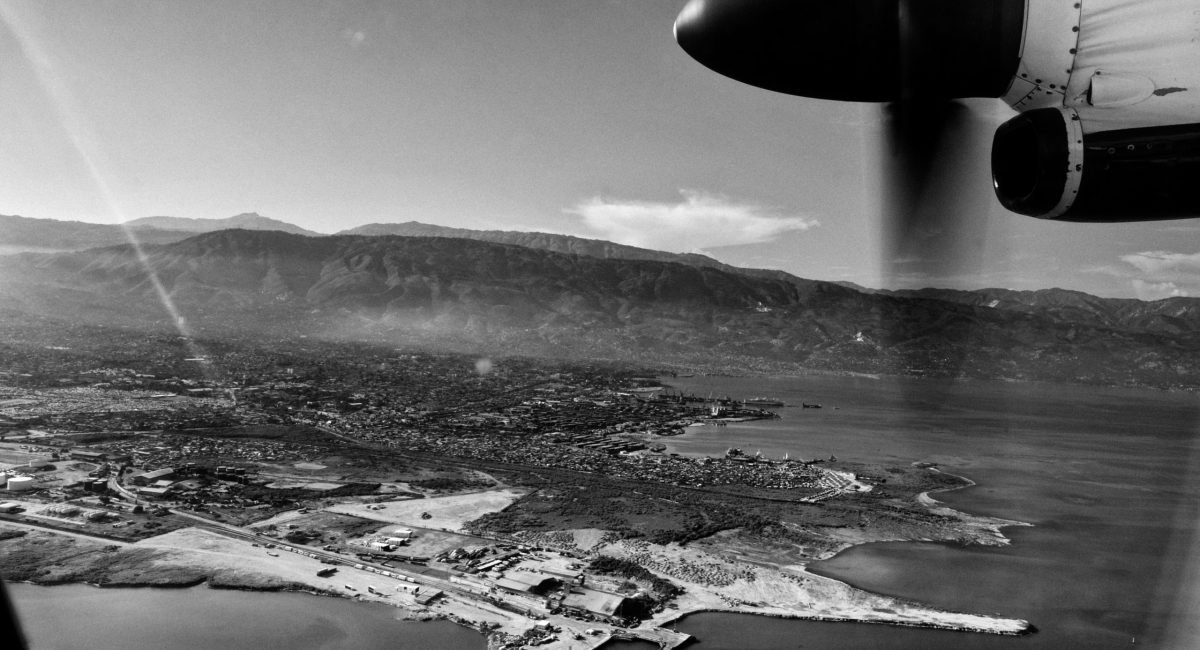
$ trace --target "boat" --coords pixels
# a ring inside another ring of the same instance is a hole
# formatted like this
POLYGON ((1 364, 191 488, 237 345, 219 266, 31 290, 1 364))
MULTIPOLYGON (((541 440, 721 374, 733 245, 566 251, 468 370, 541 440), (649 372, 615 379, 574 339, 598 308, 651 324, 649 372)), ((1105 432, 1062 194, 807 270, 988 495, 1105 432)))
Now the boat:
POLYGON ((802 406, 806 409, 818 409, 822 408, 822 405, 818 403, 803 403, 802 406))
POLYGON ((781 407, 785 406, 784 402, 776 399, 764 397, 755 397, 744 400, 742 404, 746 406, 757 407, 781 407))

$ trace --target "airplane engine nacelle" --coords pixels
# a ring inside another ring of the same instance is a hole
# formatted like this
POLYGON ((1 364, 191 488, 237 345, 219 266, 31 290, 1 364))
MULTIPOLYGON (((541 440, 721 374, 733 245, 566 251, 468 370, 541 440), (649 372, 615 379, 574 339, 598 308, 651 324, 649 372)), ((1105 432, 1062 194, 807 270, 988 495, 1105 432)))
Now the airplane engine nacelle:
POLYGON ((676 19, 675 40, 691 56, 714 71, 747 84, 782 93, 825 99, 878 102, 901 99, 903 79, 917 72, 940 97, 1000 97, 1011 84, 1020 56, 1026 0, 690 0, 676 19))
POLYGON ((1133 221, 1193 217, 1200 212, 1200 124, 1184 124, 1086 133, 1079 112, 1071 108, 1045 108, 1027 111, 1003 124, 995 134, 992 152, 992 176, 997 197, 1007 210, 1030 216, 1065 221, 1133 221))

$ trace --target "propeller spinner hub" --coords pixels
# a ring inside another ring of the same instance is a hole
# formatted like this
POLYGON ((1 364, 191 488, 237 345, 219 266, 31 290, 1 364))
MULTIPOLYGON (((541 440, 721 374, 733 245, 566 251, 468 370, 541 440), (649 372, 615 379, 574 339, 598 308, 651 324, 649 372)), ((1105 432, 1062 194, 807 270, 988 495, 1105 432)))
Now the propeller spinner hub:
POLYGON ((1025 0, 689 0, 675 22, 675 39, 689 55, 718 73, 758 87, 784 93, 824 99, 882 102, 902 99, 906 94, 929 95, 933 98, 998 97, 1007 90, 1019 61, 1025 0))

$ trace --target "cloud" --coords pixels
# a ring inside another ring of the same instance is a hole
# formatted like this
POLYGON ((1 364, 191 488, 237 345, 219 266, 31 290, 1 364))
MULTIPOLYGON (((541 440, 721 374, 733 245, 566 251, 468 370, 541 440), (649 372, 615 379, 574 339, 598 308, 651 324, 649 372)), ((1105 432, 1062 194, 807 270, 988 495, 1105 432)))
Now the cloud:
POLYGON ((1131 281, 1136 297, 1141 300, 1151 301, 1174 297, 1185 297, 1189 294, 1182 290, 1172 282, 1152 283, 1137 279, 1131 281))
POLYGON ((808 230, 819 225, 817 220, 809 217, 783 215, 774 209, 750 203, 738 202, 721 195, 692 190, 681 190, 682 199, 675 203, 628 200, 613 200, 595 196, 565 211, 582 217, 585 226, 597 236, 617 243, 673 252, 690 252, 713 246, 759 243, 771 240, 783 233, 808 230))
POLYGON ((1200 295, 1200 252, 1191 254, 1165 251, 1148 251, 1119 256, 1120 260, 1134 269, 1125 269, 1136 296, 1144 300, 1155 300, 1163 298, 1200 295))
POLYGON ((350 43, 351 47, 359 47, 366 39, 366 34, 363 32, 347 28, 342 31, 342 36, 350 43))
POLYGON ((1121 260, 1132 265, 1142 271, 1148 273, 1182 272, 1187 273, 1200 274, 1200 253, 1190 254, 1175 253, 1164 251, 1152 251, 1121 256, 1121 260))

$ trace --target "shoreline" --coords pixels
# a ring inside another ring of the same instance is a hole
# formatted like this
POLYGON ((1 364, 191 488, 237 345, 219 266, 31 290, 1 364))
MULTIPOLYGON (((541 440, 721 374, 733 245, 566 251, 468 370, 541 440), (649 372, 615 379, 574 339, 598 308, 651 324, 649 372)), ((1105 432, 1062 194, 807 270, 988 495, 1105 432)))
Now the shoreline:
POLYGON ((734 609, 716 608, 706 608, 683 613, 659 626, 659 627, 680 622, 687 617, 709 613, 730 614, 742 616, 757 616, 787 620, 795 620, 815 622, 864 624, 907 628, 935 630, 968 634, 988 634, 996 636, 1009 636, 1013 637, 1026 636, 1037 633, 1038 629, 1034 624, 1026 622, 1027 626, 1019 631, 1000 631, 985 629, 979 629, 962 626, 944 626, 946 625, 867 620, 845 617, 830 617, 815 615, 793 614, 770 612, 747 612, 734 609))
MULTIPOLYGON (((838 582, 861 591, 912 602, 918 605, 922 603, 907 596, 871 590, 838 577, 823 574, 809 566, 814 563, 829 561, 855 548, 872 544, 886 544, 899 543, 940 545, 953 548, 964 548, 968 546, 1009 546, 1013 541, 1000 530, 1006 527, 1035 527, 1032 523, 968 513, 951 508, 932 498, 929 494, 956 491, 978 486, 977 482, 963 476, 946 472, 936 467, 929 467, 930 470, 966 481, 966 485, 953 486, 923 491, 916 496, 916 501, 933 513, 950 515, 972 523, 978 533, 991 533, 984 539, 976 538, 969 544, 963 544, 960 540, 942 539, 923 539, 905 538, 873 540, 847 544, 826 556, 803 564, 803 571, 807 574, 838 582)), ((1037 626, 1027 620, 1028 631, 1014 634, 1003 632, 995 633, 1010 636, 1018 636, 1037 633, 1037 626)), ((975 630, 957 630, 970 632, 975 630)))
MULTIPOLYGON (((950 507, 932 498, 929 494, 956 491, 979 486, 976 482, 964 476, 946 472, 936 467, 928 467, 932 471, 966 481, 966 485, 952 486, 932 489, 918 493, 915 497, 916 502, 923 506, 932 513, 952 516, 969 525, 977 532, 990 532, 985 541, 977 538, 967 545, 958 540, 945 539, 909 538, 880 539, 848 543, 824 556, 809 561, 804 564, 805 572, 812 573, 807 568, 809 564, 830 560, 853 548, 870 544, 901 543, 937 544, 955 547, 976 546, 1008 546, 1012 544, 1012 540, 1000 531, 1006 527, 1035 527, 1032 523, 964 512, 950 507)), ((835 580, 864 591, 868 590, 840 579, 813 573, 825 578, 835 580)), ((899 598, 904 596, 891 596, 899 598)))
MULTIPOLYGON (((691 615, 713 612, 819 622, 865 623, 1005 636, 1018 636, 1036 633, 1036 626, 1024 620, 939 610, 905 597, 878 593, 858 587, 848 582, 809 571, 807 567, 812 562, 826 560, 856 546, 887 541, 949 543, 945 540, 907 539, 851 541, 815 560, 798 565, 776 565, 771 569, 755 567, 758 586, 792 587, 794 592, 809 599, 807 606, 797 602, 766 606, 737 598, 722 602, 724 590, 699 583, 687 584, 683 601, 665 617, 647 619, 640 627, 626 630, 636 636, 639 631, 668 630, 671 625, 691 615)), ((146 575, 144 580, 126 579, 112 582, 64 581, 40 582, 33 580, 13 581, 40 586, 81 584, 103 589, 136 588, 186 589, 204 584, 207 588, 270 593, 290 592, 321 596, 332 596, 355 602, 375 602, 388 605, 402 612, 403 619, 422 621, 445 620, 470 629, 488 638, 488 620, 476 620, 470 613, 451 606, 440 611, 411 607, 407 603, 357 594, 353 596, 294 581, 272 581, 265 584, 249 575, 237 579, 238 573, 222 571, 218 580, 215 573, 196 578, 190 576, 175 582, 155 582, 155 575, 146 575)), ((1008 540, 997 532, 1000 527, 1011 524, 1005 521, 980 518, 970 523, 979 536, 977 543, 988 545, 1008 540)), ((702 548, 658 547, 651 552, 674 551, 680 559, 701 561, 710 554, 702 548)), ((938 491, 945 491, 972 486, 972 482, 938 491)), ((739 590, 727 590, 743 597, 739 590)))
MULTIPOLYGON (((693 614, 716 612, 821 622, 849 622, 1009 636, 1032 634, 1038 629, 1030 621, 937 609, 905 597, 878 593, 808 570, 810 564, 830 559, 856 546, 890 541, 953 544, 949 529, 944 539, 913 537, 850 539, 833 534, 832 547, 794 565, 775 560, 761 565, 741 559, 728 559, 725 555, 737 557, 738 539, 709 539, 709 545, 688 546, 614 543, 593 549, 595 553, 612 554, 643 562, 657 574, 680 583, 685 589, 675 608, 626 631, 632 635, 651 634, 693 614), (738 576, 724 585, 687 573, 698 566, 738 576)), ((20 580, 35 585, 85 584, 102 588, 190 588, 204 583, 208 588, 260 592, 294 592, 320 596, 336 596, 350 601, 383 603, 403 612, 407 620, 446 620, 490 637, 488 630, 499 621, 483 609, 460 601, 433 608, 419 607, 403 601, 323 589, 311 583, 311 578, 283 572, 263 573, 260 566, 247 566, 242 558, 220 562, 212 554, 236 542, 192 529, 183 529, 136 545, 176 551, 160 558, 154 572, 119 575, 113 582, 20 580)), ((1003 527, 1028 523, 972 515, 943 506, 929 494, 977 486, 971 479, 928 468, 966 483, 924 491, 907 497, 927 511, 952 517, 971 545, 1006 545, 1012 542, 1000 532, 1003 527)), ((514 619, 501 626, 506 633, 518 629, 525 619, 514 619)))
MULTIPOLYGON (((964 484, 930 489, 915 494, 911 499, 929 513, 949 517, 963 525, 969 532, 969 537, 900 537, 853 540, 844 540, 828 551, 791 566, 803 575, 820 580, 832 582, 854 591, 906 603, 930 612, 939 612, 945 615, 978 616, 959 612, 935 609, 908 596, 883 593, 863 588, 839 578, 823 575, 809 568, 812 564, 830 560, 856 547, 869 544, 898 543, 937 544, 954 547, 979 546, 1009 546, 1013 541, 1004 534, 1002 529, 1009 526, 1032 527, 1033 523, 969 513, 952 508, 933 498, 931 494, 954 491, 978 486, 977 482, 964 476, 947 472, 937 467, 928 467, 931 471, 961 480, 964 484)), ((1038 629, 1032 622, 1021 619, 1004 619, 998 616, 982 616, 987 619, 1021 623, 1020 629, 1003 629, 965 624, 932 622, 915 622, 899 620, 881 620, 868 611, 848 616, 832 616, 760 609, 716 606, 699 606, 687 609, 682 606, 671 617, 656 623, 660 627, 671 624, 694 614, 712 612, 766 616, 777 618, 827 622, 851 622, 1010 636, 1022 636, 1036 633, 1038 629)), ((677 444, 668 443, 668 450, 687 457, 693 453, 682 450, 677 444)), ((685 442, 689 438, 676 436, 670 443, 685 442)), ((689 428, 683 431, 683 436, 695 433, 694 429, 689 428)), ((786 568, 777 563, 777 568, 786 568)))

